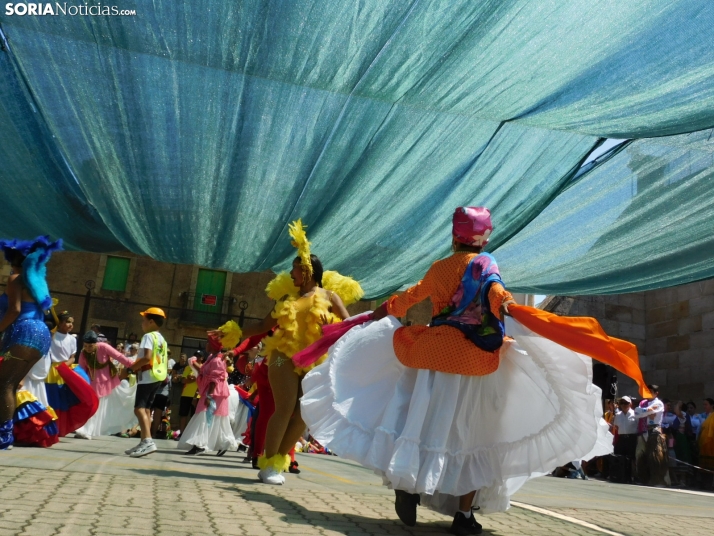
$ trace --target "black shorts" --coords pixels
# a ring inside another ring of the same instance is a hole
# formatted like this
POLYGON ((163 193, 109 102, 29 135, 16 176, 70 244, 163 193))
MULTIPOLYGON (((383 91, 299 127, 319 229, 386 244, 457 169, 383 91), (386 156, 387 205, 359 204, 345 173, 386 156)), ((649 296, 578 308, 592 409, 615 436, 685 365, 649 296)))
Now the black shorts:
POLYGON ((194 397, 187 397, 183 396, 180 398, 179 413, 179 417, 186 417, 193 414, 195 410, 192 403, 194 397))
POLYGON ((135 399, 134 408, 139 408, 150 409, 159 390, 163 382, 153 382, 155 383, 143 384, 138 384, 135 399))
POLYGON ((152 409, 156 409, 160 410, 165 411, 169 403, 167 395, 157 394, 154 399, 152 406, 152 409))

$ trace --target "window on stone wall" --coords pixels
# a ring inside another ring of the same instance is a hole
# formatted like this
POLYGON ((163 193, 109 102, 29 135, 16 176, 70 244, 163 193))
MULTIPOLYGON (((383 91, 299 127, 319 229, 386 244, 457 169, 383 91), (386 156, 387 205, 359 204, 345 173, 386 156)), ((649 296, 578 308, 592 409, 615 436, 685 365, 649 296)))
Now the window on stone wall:
POLYGON ((108 256, 101 289, 106 290, 124 292, 126 291, 130 263, 130 259, 122 257, 108 256))

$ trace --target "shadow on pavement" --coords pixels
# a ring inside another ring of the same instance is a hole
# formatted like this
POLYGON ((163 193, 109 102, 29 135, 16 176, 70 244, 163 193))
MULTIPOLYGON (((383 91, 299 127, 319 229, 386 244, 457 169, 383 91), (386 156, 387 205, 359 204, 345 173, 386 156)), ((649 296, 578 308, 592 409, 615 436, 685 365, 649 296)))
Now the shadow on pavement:
MULTIPOLYGON (((414 527, 408 527, 402 524, 399 520, 370 517, 352 514, 343 514, 331 512, 309 510, 297 502, 292 501, 280 496, 256 491, 252 490, 236 490, 248 501, 260 502, 271 505, 278 514, 282 514, 282 521, 296 525, 303 525, 320 528, 344 534, 358 534, 361 530, 365 533, 382 532, 386 530, 393 535, 446 535, 451 524, 442 521, 420 522, 414 527)), ((485 528, 482 534, 489 535, 496 535, 485 528)))
POLYGON ((233 484, 246 485, 259 484, 256 478, 247 478, 235 476, 223 475, 214 475, 198 473, 191 471, 186 471, 163 469, 150 469, 132 468, 131 471, 147 476, 165 477, 172 478, 189 478, 195 480, 208 480, 233 484))
POLYGON ((229 459, 223 459, 219 458, 208 460, 204 458, 187 457, 182 460, 171 460, 171 463, 185 463, 194 466, 200 466, 206 468, 226 469, 235 470, 240 470, 242 471, 249 470, 257 475, 258 470, 252 468, 251 464, 243 464, 239 462, 233 462, 229 459))

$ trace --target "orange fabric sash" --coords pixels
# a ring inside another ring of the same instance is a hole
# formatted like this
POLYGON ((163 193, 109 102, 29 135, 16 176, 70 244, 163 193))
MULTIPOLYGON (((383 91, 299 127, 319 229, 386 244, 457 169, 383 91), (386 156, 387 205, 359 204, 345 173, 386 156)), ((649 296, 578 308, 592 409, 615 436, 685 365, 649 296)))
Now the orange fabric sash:
POLYGON ((519 322, 534 332, 567 348, 578 353, 586 355, 600 362, 607 364, 631 378, 638 384, 640 395, 648 399, 653 396, 647 388, 639 364, 638 352, 635 345, 629 342, 608 336, 596 319, 588 317, 562 317, 536 308, 520 305, 512 304, 508 306, 509 314, 519 322))

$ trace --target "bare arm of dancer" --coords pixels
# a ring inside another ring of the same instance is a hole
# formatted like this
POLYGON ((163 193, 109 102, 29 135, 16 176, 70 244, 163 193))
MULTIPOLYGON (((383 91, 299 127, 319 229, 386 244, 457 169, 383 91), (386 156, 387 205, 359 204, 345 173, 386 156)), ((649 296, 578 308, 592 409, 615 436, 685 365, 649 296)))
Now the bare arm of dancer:
POLYGON ((242 338, 246 338, 268 332, 277 325, 277 321, 272 315, 272 310, 261 322, 261 323, 243 328, 242 338))
POLYGON ((330 292, 330 302, 332 306, 332 310, 334 314, 335 314, 343 320, 350 317, 350 315, 343 303, 340 297, 334 292, 330 292))
MULTIPOLYGON (((248 326, 242 329, 241 339, 242 339, 268 332, 277 325, 277 320, 272 317, 272 310, 259 324, 248 326)), ((223 337, 223 333, 219 330, 212 330, 207 332, 208 336, 216 337, 219 341, 223 337)))

